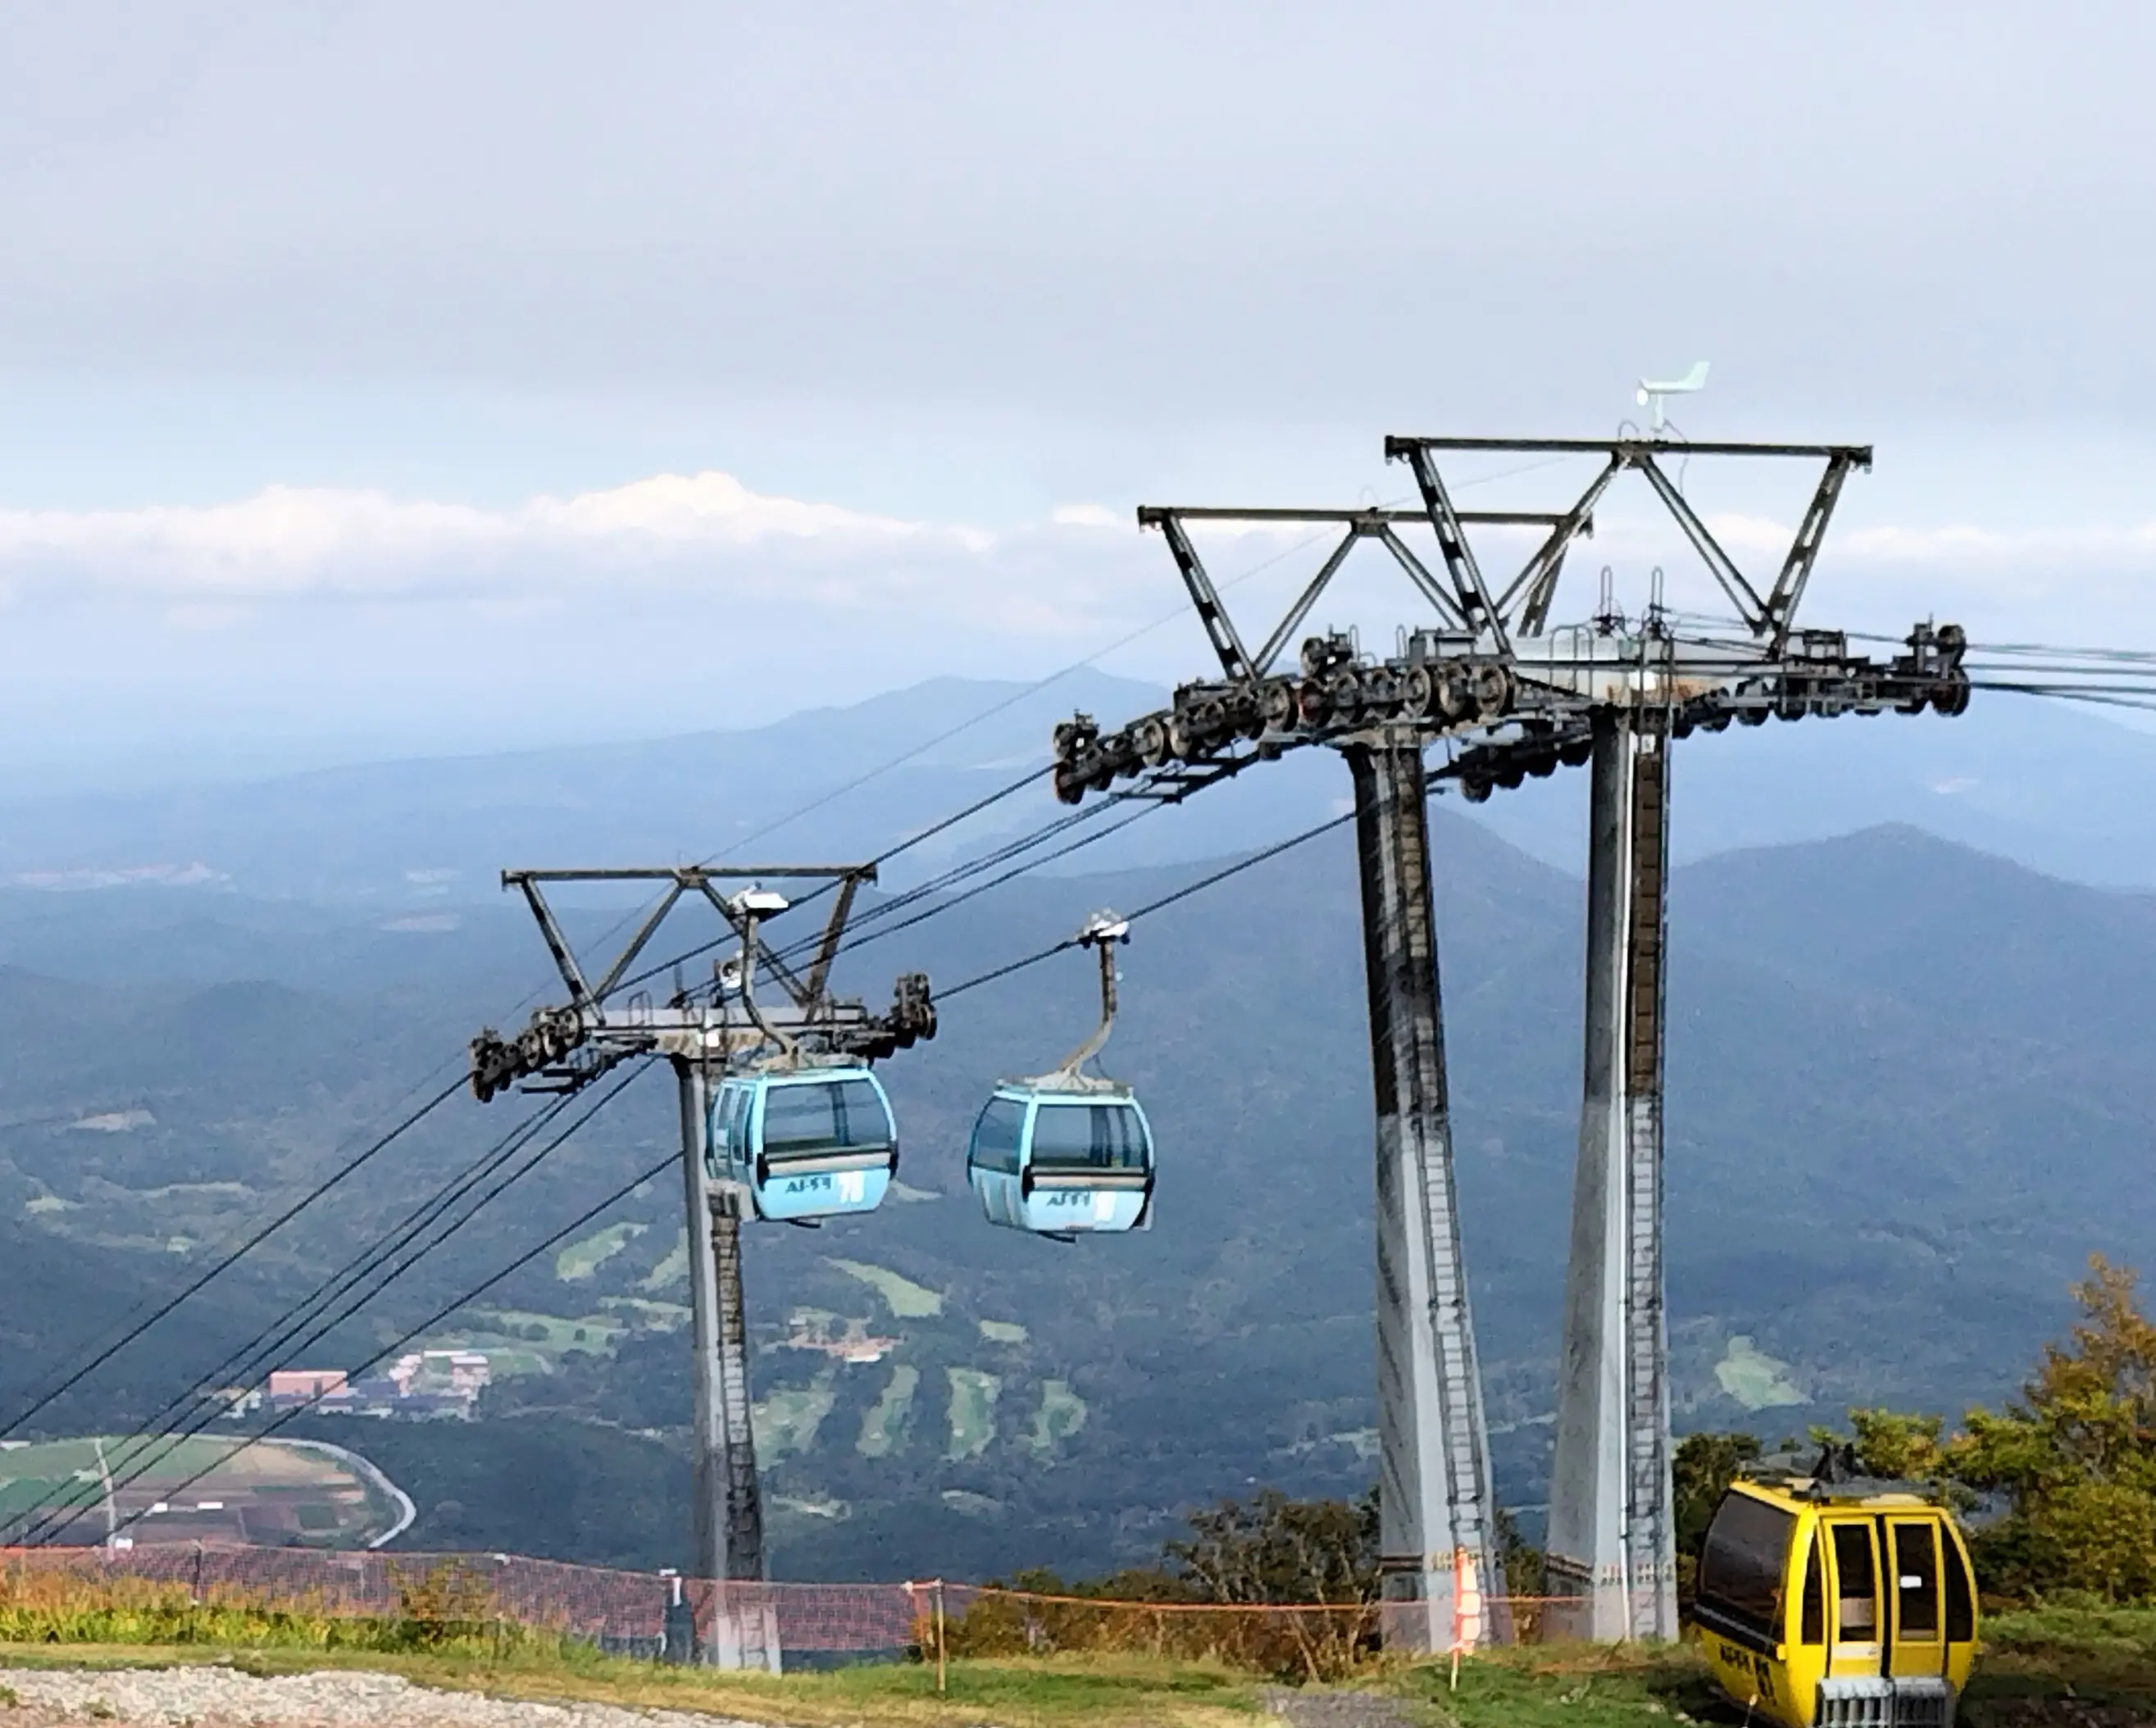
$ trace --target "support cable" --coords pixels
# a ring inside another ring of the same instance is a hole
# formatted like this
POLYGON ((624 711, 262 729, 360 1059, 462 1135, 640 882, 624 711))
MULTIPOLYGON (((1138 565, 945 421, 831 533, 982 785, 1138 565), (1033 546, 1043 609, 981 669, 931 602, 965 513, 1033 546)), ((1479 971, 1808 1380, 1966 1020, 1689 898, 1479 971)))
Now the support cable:
MULTIPOLYGON (((296 1305, 177 1394, 123 1443, 118 1468, 128 1472, 146 1449, 187 1424, 205 1396, 219 1385, 247 1382, 275 1361, 318 1315, 415 1239, 434 1219, 542 1131, 567 1101, 564 1095, 513 1128, 484 1154, 296 1305)), ((45 1513, 39 1524, 49 1523, 55 1510, 77 1510, 64 1505, 67 1495, 78 1490, 63 1490, 63 1501, 45 1513)))
MULTIPOLYGON (((110 1342, 96 1346, 89 1360, 49 1387, 0 1429, 0 1438, 10 1435, 256 1249, 269 1237, 341 1183, 462 1087, 461 1074, 294 1206, 247 1238, 206 1272, 110 1342)), ((1084 669, 1185 615, 1180 606, 1127 633, 1097 650, 1045 676, 733 843, 705 861, 708 865, 846 795, 1078 670, 1084 669)), ((1016 793, 1052 771, 1045 765, 888 849, 876 861, 886 862, 1016 793)), ((1324 538, 1318 533, 1284 548, 1220 583, 1223 591, 1239 586, 1324 538)), ((642 982, 723 944, 723 937, 640 974, 620 987, 642 982)), ((1468 479, 1454 490, 1486 484, 1553 464, 1555 458, 1468 479)), ((534 990, 516 1005, 519 1010, 537 998, 534 990)), ((624 917, 613 926, 617 932, 631 920, 624 917)))
MULTIPOLYGON (((309 1349, 373 1301, 392 1284, 463 1229, 487 1204, 533 1170, 617 1095, 648 1065, 648 1059, 629 1069, 578 1115, 577 1120, 480 1195, 414 1250, 411 1245, 449 1209, 447 1206, 422 1208, 432 1213, 426 1225, 382 1246, 363 1288, 327 1320, 321 1317, 326 1304, 311 1300, 289 1316, 271 1350, 309 1349), (405 1256, 383 1271, 382 1262, 397 1253, 405 1256)), ((168 1424, 159 1434, 131 1438, 131 1450, 110 1491, 129 1485, 168 1459, 173 1452, 225 1414, 222 1407, 213 1407, 168 1424)), ((568 1100, 566 1095, 521 1125, 480 1162, 490 1167, 480 1177, 499 1169, 548 1126, 568 1100)), ((80 1505, 49 1510, 20 1541, 23 1546, 49 1541, 83 1509, 80 1505)), ((334 1302, 351 1295, 356 1280, 347 1280, 328 1300, 334 1302)), ((461 1182, 461 1192, 468 1195, 474 1183, 461 1182)), ((198 1392, 214 1375, 198 1382, 198 1392)))
MULTIPOLYGON (((1083 837, 1051 852, 1024 861, 1002 874, 932 906, 898 923, 870 931, 841 943, 838 951, 840 955, 891 936, 948 911, 1018 877, 1120 832, 1163 808, 1156 802, 1132 813, 1119 823, 1083 837)), ((952 992, 938 992, 938 1000, 952 992)))
MULTIPOLYGON (((1099 821, 1122 802, 1142 795, 1143 786, 1121 790, 1080 809, 1059 815, 1027 834, 1004 843, 988 853, 952 866, 920 884, 865 909, 850 922, 849 936, 835 951, 841 954, 871 938, 861 932, 916 904, 1019 857, 1073 828, 1099 821)), ((647 982, 687 961, 723 947, 736 939, 730 931, 657 963, 620 982, 613 994, 647 982)), ((824 940, 819 933, 771 951, 783 963, 814 953, 824 940)), ((1043 864, 1125 827, 1133 817, 1034 861, 1043 864)), ((828 882, 792 903, 789 910, 808 905, 833 890, 828 882)), ((930 835, 926 830, 871 862, 879 864, 930 835)), ((1029 775, 1019 785, 1029 784, 1050 771, 1045 767, 1029 775)), ((937 826, 947 827, 972 813, 971 808, 937 826)), ((1033 865, 1029 864, 996 879, 1003 881, 1033 865)))
MULTIPOLYGON (((1349 811, 1276 842, 1123 915, 1132 923, 1193 896, 1219 883, 1355 820, 1355 812, 1349 811)), ((938 993, 939 1001, 947 1000, 1029 967, 1079 946, 1074 936, 971 978, 938 993)))
MULTIPOLYGON (((362 1373, 393 1356, 570 1236, 680 1162, 682 1155, 675 1151, 582 1213, 578 1216, 438 1310, 364 1361, 358 1371, 362 1373)), ((185 1479, 170 1491, 176 1493, 192 1486, 247 1449, 270 1437, 291 1421, 311 1409, 326 1394, 319 1394, 281 1416, 259 1433, 247 1437, 224 1458, 185 1479)), ((115 1533, 131 1527, 146 1514, 139 1511, 117 1525, 115 1533)), ((589 1116, 589 1111, 563 1137, 589 1116)))
POLYGON ((186 1286, 39 1396, 0 1428, 0 1438, 13 1434, 24 1424, 254 1249, 275 1233, 343 1182, 464 1087, 465 1079, 462 1074, 326 1177, 297 1202, 256 1231, 186 1286))

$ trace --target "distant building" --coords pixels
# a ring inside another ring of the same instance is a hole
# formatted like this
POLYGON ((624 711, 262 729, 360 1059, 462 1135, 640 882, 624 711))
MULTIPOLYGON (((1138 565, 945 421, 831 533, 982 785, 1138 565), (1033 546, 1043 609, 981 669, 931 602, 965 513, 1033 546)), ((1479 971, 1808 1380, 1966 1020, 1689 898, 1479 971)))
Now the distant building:
POLYGON ((832 1322, 810 1310, 798 1310, 791 1317, 785 1348, 817 1352, 848 1364, 873 1364, 900 1348, 902 1339, 868 1336, 865 1322, 856 1320, 832 1322))
POLYGON ((386 1375, 362 1378, 352 1383, 350 1389, 352 1413, 386 1418, 397 1414, 405 1394, 396 1381, 386 1375))
POLYGON ((342 1370, 277 1370, 270 1373, 266 1392, 271 1402, 301 1402, 345 1392, 348 1376, 342 1370))
POLYGON ((446 1382, 446 1389, 451 1393, 474 1399, 490 1382, 490 1364, 485 1352, 465 1350, 439 1350, 423 1352, 422 1374, 429 1383, 446 1382))

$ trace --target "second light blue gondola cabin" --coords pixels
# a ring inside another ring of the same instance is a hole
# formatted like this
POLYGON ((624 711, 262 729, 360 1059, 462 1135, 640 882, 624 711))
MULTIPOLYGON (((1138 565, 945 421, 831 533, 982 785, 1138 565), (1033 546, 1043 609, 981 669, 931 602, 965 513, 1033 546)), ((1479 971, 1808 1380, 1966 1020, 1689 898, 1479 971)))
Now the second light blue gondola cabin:
POLYGON ((1050 1074, 1000 1082, 976 1121, 968 1148, 968 1177, 989 1223, 1067 1241, 1083 1234, 1113 1233, 1150 1227, 1155 1177, 1154 1143, 1146 1114, 1127 1084, 1083 1070, 1107 1040, 1116 1007, 1114 946, 1127 940, 1128 922, 1105 912, 1091 918, 1077 941, 1099 951, 1101 975, 1102 1019, 1092 1035, 1050 1074))

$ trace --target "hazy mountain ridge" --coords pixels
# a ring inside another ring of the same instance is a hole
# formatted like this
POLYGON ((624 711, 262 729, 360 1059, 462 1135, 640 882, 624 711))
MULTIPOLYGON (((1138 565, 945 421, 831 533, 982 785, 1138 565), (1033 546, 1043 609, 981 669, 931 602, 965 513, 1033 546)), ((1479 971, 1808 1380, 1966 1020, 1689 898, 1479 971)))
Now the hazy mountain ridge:
MULTIPOLYGON (((1035 1560, 1100 1566, 1147 1551, 1182 1505, 1264 1479, 1313 1491, 1358 1492, 1370 1472, 1370 1096, 1360 941, 1350 837, 1331 833, 1140 925, 1107 1066, 1143 1090, 1165 1151, 1156 1231, 1068 1249, 988 1228, 963 1189, 963 1140, 988 1084, 1060 1054, 1091 1019, 1091 969, 1069 955, 946 1002, 941 1036, 887 1066, 916 1199, 820 1232, 758 1231, 749 1266, 779 1562, 796 1572, 995 1570, 1035 1560), (898 1343, 873 1364, 800 1348, 794 1314, 898 1343), (938 1311, 901 1314, 838 1261, 875 1267, 933 1295, 938 1311)), ((5 1290, 28 1348, 0 1356, 0 1399, 14 1401, 89 1319, 192 1277, 209 1252, 454 1076, 466 1038, 559 992, 528 916, 492 883, 501 861, 643 861, 756 829, 831 792, 829 804, 752 848, 761 855, 861 856, 1014 775, 1052 714, 1082 700, 1111 717, 1155 693, 1082 676, 1045 690, 1004 687, 1009 707, 850 792, 836 788, 986 708, 982 687, 952 682, 741 735, 336 773, 167 799, 172 827, 137 827, 126 799, 96 805, 110 835, 207 833, 243 863, 223 885, 0 895, 0 1204, 30 1274, 5 1290), (475 860, 459 875, 403 874, 437 838, 475 860)), ((1671 888, 1668 1274, 1680 1421, 1799 1425, 1858 1401, 1950 1407, 2006 1391, 2066 1311, 2064 1284, 2092 1246, 2136 1258, 2156 1212, 2138 1181, 2156 1106, 2156 900, 2055 880, 1906 825, 1716 855, 1678 869, 1671 888)), ((1585 787, 1566 774, 1477 810, 1433 803, 1443 979, 1464 1227, 1504 1498, 1540 1499, 1579 1090, 1582 884, 1500 838, 1580 804, 1585 787)), ((644 1231, 575 1278, 536 1264, 450 1331, 547 1367, 490 1395, 526 1446, 606 1453, 605 1424, 677 1434, 685 1408, 675 1189, 661 1181, 623 1209, 644 1231)), ((1093 907, 1140 905, 1191 879, 1209 839, 1267 840, 1340 808, 1345 776, 1317 751, 1245 779, 1069 861, 1115 868, 1024 879, 844 957, 841 987, 879 999, 897 971, 923 967, 946 989, 1065 934, 1093 907)), ((156 1387, 182 1384, 521 1119, 529 1103, 454 1101, 192 1309, 52 1415, 63 1426, 141 1413, 156 1387)), ((678 1131, 664 1074, 636 1086, 368 1313, 301 1354, 353 1363, 665 1150, 678 1131)), ((1828 818, 1815 771, 1977 736, 1929 719, 1768 729, 1754 760, 1811 767, 1779 788, 1786 825, 1828 818)), ((588 1536, 519 1525, 530 1506, 443 1490, 458 1505, 410 1538, 570 1552, 588 1536)), ((1744 758, 1727 738, 1687 745, 1676 769, 1678 843, 1752 818, 1717 802, 1714 767, 1744 758)), ((483 1475, 486 1424, 382 1443, 467 1485, 483 1475)), ((658 1519, 607 1550, 677 1562, 679 1528, 658 1519)), ((580 944, 618 928, 621 906, 569 902, 564 920, 580 944)), ((692 908, 653 945, 656 959, 713 933, 692 908)), ((659 1456, 639 1442, 618 1463, 647 1492, 659 1456)), ((1025 824, 1050 808, 1040 787, 998 811, 1025 824)), ((0 848, 44 844, 26 818, 0 848)))
MULTIPOLYGON (((1045 763, 1051 725, 1081 707, 1111 726, 1160 704, 1164 691, 1079 667, 1036 685, 944 679, 841 707, 810 709, 754 730, 700 733, 639 742, 360 764, 250 782, 0 802, 0 883, 74 890, 192 884, 200 891, 439 910, 492 901, 504 866, 685 863, 750 844, 757 861, 869 857, 1045 763)), ((2071 880, 2156 889, 2156 737, 2088 712, 1982 692, 1965 716, 1810 720, 1688 740, 1676 757, 1673 848, 1680 861, 1902 822, 2071 880)), ((1345 775, 1324 751, 1299 752, 1080 854, 1060 869, 1096 870, 1215 856, 1261 845, 1332 813, 1348 793, 1345 775)), ((1530 854, 1576 873, 1584 854, 1584 800, 1572 776, 1529 783, 1470 813, 1530 854)), ((1060 813, 1044 785, 1032 787, 894 864, 891 880, 907 882, 1060 813)))
MULTIPOLYGON (((1158 1228, 1141 1238, 1064 1249, 988 1228, 963 1191, 962 1139, 988 1082, 1064 1049, 1090 1017, 1090 972, 1070 956, 947 1005, 943 1033, 886 1070, 907 1141, 903 1180, 937 1197, 820 1232, 758 1231, 750 1263, 760 1397, 806 1444, 773 1444, 767 1460, 781 1566, 798 1572, 1004 1568, 1033 1559, 1106 1564, 1154 1543, 1179 1505, 1259 1480, 1351 1492, 1369 1472, 1369 1090, 1353 872, 1346 835, 1330 834, 1142 924, 1124 962, 1127 1009, 1106 1061, 1145 1093, 1165 1149, 1158 1228), (858 1367, 782 1346, 794 1310, 818 1310, 902 1341, 893 1357, 858 1367), (988 1443, 953 1457, 952 1370, 997 1380, 988 1443), (881 1265, 942 1297, 942 1314, 906 1318, 832 1261, 881 1265), (900 1367, 917 1376, 906 1418, 879 1456, 860 1439, 900 1367), (1051 1381, 1085 1408, 1075 1432, 1035 1443, 1051 1381), (982 1320, 1026 1329, 1022 1343, 984 1336, 982 1320)), ((1669 1281, 1681 1419, 1800 1423, 1856 1401, 1952 1406, 2005 1392, 2065 1312, 2064 1282, 2092 1246, 2133 1255, 2156 1218, 2137 1183, 2156 1105, 2143 1005, 2156 956, 2148 901, 2058 883, 1903 828, 1717 859, 1678 872, 1672 888, 1669 1281), (1806 1402, 1753 1416, 1717 1372, 1735 1359, 1754 1382, 1806 1402)), ((184 956, 226 975, 128 991, 0 971, 0 1022, 17 1028, 1 1095, 26 1126, 0 1144, 0 1199, 58 1198, 20 1226, 139 1288, 169 1288, 195 1259, 126 1249, 152 1202, 181 1233, 207 1241, 316 1171, 545 967, 521 912, 497 905, 430 934, 173 890, 160 895, 184 956), (123 1106, 147 1110, 156 1126, 93 1134, 66 1123, 123 1106), (129 1199, 155 1187, 251 1178, 252 1200, 202 1189, 129 1199), (245 983, 234 971, 302 977, 300 985, 245 983)), ((1577 1114, 1581 887, 1439 806, 1432 815, 1463 1218, 1505 1495, 1538 1500, 1577 1114)), ((680 1335, 624 1320, 622 1304, 679 1300, 657 1278, 678 1235, 678 1196, 664 1182, 625 1210, 650 1228, 586 1279, 566 1283, 542 1263, 489 1296, 501 1308, 617 1325, 604 1352, 502 1388, 497 1405, 668 1430, 686 1398, 680 1335)), ((475 1278, 664 1148, 674 1130, 670 1087, 649 1078, 360 1325, 312 1352, 340 1361, 475 1278)), ((902 966, 951 982, 1040 946, 1099 904, 1133 905, 1196 874, 1189 866, 1019 883, 851 957, 848 986, 873 994, 902 966)), ((250 1269, 234 1301, 259 1314, 507 1127, 522 1105, 459 1105, 250 1269)), ((108 899, 0 895, 0 962, 26 943, 50 955, 108 899)), ((240 1326, 213 1307, 211 1323, 162 1347, 172 1372, 240 1326)), ((441 1535, 517 1546, 451 1492, 441 1535)), ((152 900, 131 896, 131 949, 157 967, 152 900)), ((485 1425, 459 1435, 394 1442, 426 1456, 483 1444, 485 1425)), ((8 1297, 26 1318, 41 1298, 37 1279, 8 1297)))

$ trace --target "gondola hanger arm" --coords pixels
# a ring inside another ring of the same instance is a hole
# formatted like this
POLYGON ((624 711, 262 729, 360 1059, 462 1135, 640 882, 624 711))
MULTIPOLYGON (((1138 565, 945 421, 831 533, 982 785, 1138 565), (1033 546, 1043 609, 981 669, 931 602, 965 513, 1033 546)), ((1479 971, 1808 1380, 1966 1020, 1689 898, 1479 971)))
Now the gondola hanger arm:
POLYGON ((789 1067, 798 1064, 799 1048, 796 1039, 766 1020, 756 1002, 754 977, 759 946, 758 925, 762 917, 785 910, 788 903, 774 891, 753 885, 731 896, 726 902, 727 915, 741 931, 742 944, 737 986, 745 1013, 760 1033, 780 1048, 782 1061, 789 1067))
POLYGON ((1129 941, 1129 921, 1111 912, 1096 912, 1074 939, 1080 946, 1095 948, 1099 955, 1101 972, 1101 1017, 1095 1030, 1059 1064, 1054 1077, 1080 1081, 1083 1064, 1097 1055, 1110 1037, 1117 1006, 1116 983, 1114 951, 1115 945, 1129 941))

